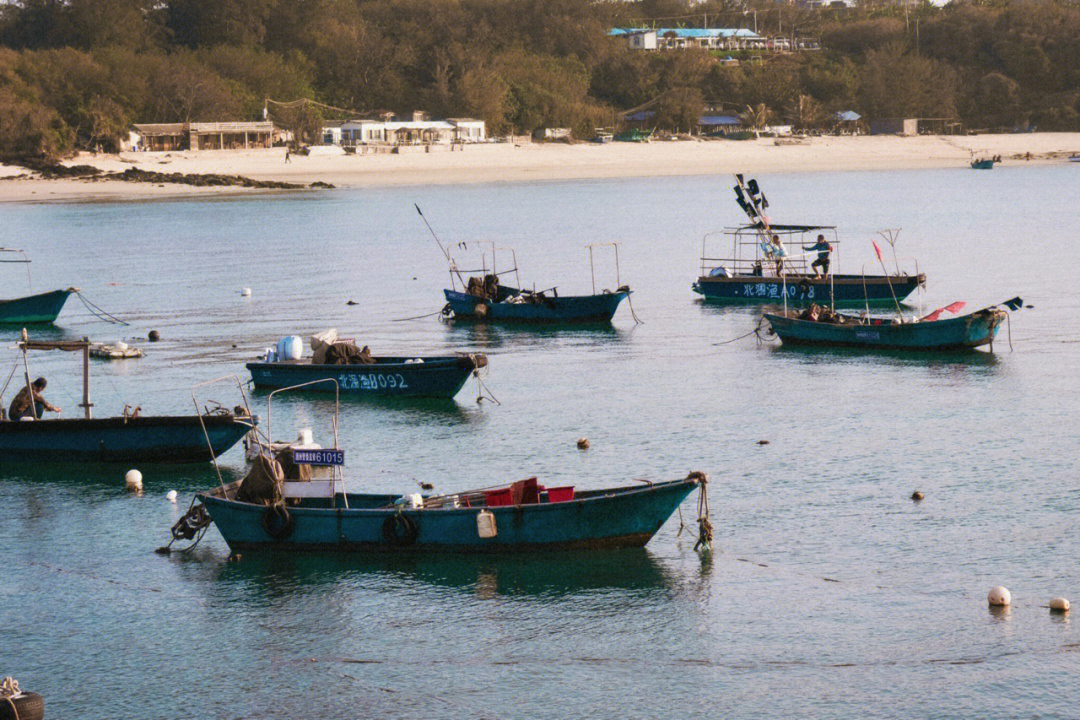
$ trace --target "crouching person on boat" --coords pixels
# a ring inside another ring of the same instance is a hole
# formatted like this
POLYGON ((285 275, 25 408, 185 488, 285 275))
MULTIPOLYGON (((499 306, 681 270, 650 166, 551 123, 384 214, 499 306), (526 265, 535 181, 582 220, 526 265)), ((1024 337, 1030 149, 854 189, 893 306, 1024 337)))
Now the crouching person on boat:
POLYGON ((18 421, 24 418, 40 419, 44 411, 60 413, 61 408, 50 403, 41 395, 48 383, 45 378, 39 377, 29 387, 24 387, 18 392, 10 405, 8 414, 11 421, 18 421))

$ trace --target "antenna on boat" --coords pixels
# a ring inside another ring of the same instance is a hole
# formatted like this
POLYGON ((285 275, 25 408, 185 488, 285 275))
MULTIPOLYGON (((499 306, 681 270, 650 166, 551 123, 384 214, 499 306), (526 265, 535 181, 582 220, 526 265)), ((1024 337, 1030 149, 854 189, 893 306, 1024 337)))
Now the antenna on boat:
POLYGON ((465 281, 452 259, 447 250, 440 240, 427 219, 423 214, 417 203, 414 203, 414 206, 427 227, 432 236, 435 240, 443 253, 448 263, 452 273, 455 273, 464 286, 466 285, 465 281))

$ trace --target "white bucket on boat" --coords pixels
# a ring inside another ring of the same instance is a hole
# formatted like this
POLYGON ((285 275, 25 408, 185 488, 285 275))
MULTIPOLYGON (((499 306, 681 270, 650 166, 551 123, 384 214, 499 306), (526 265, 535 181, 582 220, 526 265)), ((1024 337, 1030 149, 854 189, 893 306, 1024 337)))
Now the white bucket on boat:
POLYGON ((120 351, 123 352, 128 350, 129 346, 126 342, 119 341, 115 344, 115 348, 120 351))
POLYGON ((298 360, 302 358, 304 346, 303 341, 299 336, 288 336, 279 340, 277 347, 277 355, 279 360, 298 360))
POLYGON ((477 524, 479 537, 484 538, 491 538, 497 536, 497 531, 495 517, 493 513, 487 510, 481 510, 477 516, 477 524))
POLYGON ((309 427, 299 428, 296 444, 298 446, 302 446, 305 448, 314 445, 313 434, 312 428, 309 427))

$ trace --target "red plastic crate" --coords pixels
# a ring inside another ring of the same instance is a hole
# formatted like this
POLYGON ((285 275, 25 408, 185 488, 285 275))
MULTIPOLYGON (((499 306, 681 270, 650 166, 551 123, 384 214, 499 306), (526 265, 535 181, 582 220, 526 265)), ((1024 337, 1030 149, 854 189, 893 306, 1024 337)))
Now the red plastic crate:
POLYGON ((572 501, 574 498, 574 486, 565 486, 563 487, 547 488, 548 502, 553 503, 572 501))

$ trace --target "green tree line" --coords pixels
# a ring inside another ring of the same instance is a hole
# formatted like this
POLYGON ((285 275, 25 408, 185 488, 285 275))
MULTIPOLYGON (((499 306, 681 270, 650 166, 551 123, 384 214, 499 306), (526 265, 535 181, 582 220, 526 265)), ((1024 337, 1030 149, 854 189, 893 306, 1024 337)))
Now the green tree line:
MULTIPOLYGON (((115 149, 131 123, 260 119, 265 99, 307 99, 368 114, 424 109, 436 116, 475 116, 486 121, 491 133, 527 133, 544 126, 572 127, 580 137, 617 120, 619 112, 651 101, 658 127, 686 130, 707 101, 742 111, 759 123, 771 118, 804 127, 828 127, 836 110, 854 110, 868 118, 906 116, 959 118, 967 127, 1000 129, 1033 125, 1044 130, 1080 130, 1080 7, 1049 0, 1009 2, 954 2, 941 9, 928 4, 906 9, 887 3, 864 2, 854 9, 802 9, 768 0, 690 2, 685 0, 14 0, 0 4, 0 154, 61 156, 84 147, 115 149), (635 52, 607 32, 614 26, 754 27, 764 34, 821 38, 822 51, 739 54, 740 64, 722 63, 724 52, 698 50, 635 52)), ((321 117, 310 107, 273 113, 274 120, 288 126, 316 128, 321 117)))

